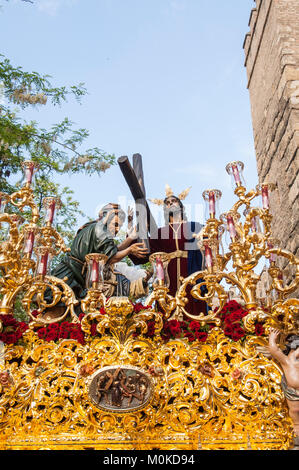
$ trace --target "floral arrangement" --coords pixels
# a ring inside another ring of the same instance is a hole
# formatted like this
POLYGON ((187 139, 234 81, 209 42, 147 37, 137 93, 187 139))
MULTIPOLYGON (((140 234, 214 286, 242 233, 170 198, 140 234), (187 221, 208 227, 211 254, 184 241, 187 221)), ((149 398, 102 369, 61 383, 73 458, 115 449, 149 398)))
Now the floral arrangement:
MULTIPOLYGON (((241 340, 250 335, 245 329, 243 322, 243 318, 247 316, 249 312, 248 310, 244 309, 244 307, 234 300, 230 300, 227 304, 226 303, 218 315, 221 320, 221 327, 223 330, 225 335, 235 341, 241 340)), ((256 322, 255 326, 255 330, 254 334, 257 336, 262 336, 265 332, 264 328, 262 323, 256 322)))
MULTIPOLYGON (((163 328, 161 332, 161 336, 164 341, 169 341, 170 339, 185 338, 190 342, 197 340, 205 342, 208 336, 209 331, 215 326, 213 325, 209 325, 203 326, 198 322, 193 320, 189 322, 187 321, 179 321, 174 319, 172 320, 165 320, 164 323, 163 328)), ((148 321, 148 329, 147 336, 152 338, 155 334, 155 325, 153 321, 148 321)))
POLYGON ((0 336, 0 340, 5 344, 16 344, 22 337, 24 333, 29 327, 26 322, 16 320, 13 315, 9 314, 1 315, 2 329, 0 336))
MULTIPOLYGON (((253 334, 257 336, 261 336, 266 333, 262 323, 258 322, 255 325, 255 333, 250 333, 245 330, 243 322, 243 318, 247 316, 249 312, 244 307, 234 300, 227 302, 218 314, 221 321, 220 327, 223 331, 225 335, 233 341, 243 340, 247 337, 253 334)), ((212 323, 202 326, 199 321, 191 320, 192 321, 185 320, 181 321, 175 320, 165 320, 163 328, 161 332, 161 336, 164 341, 168 341, 171 339, 185 338, 190 342, 197 341, 204 342, 207 340, 209 333, 216 325, 212 323)), ((148 324, 148 331, 147 336, 152 337, 155 335, 155 325, 153 321, 149 321, 148 324)))
POLYGON ((84 345, 85 343, 84 333, 81 328, 81 323, 73 323, 66 321, 64 321, 60 323, 53 323, 48 325, 44 327, 37 328, 36 331, 39 338, 48 342, 51 341, 56 341, 60 339, 70 339, 77 340, 80 344, 84 345))
MULTIPOLYGON (((263 324, 258 321, 255 325, 255 332, 251 333, 247 332, 244 327, 243 320, 249 312, 244 307, 234 300, 230 300, 222 309, 218 314, 221 321, 221 327, 225 335, 233 341, 243 340, 250 335, 263 336, 265 332, 263 324)), ((161 334, 161 338, 166 342, 172 339, 185 338, 190 342, 198 341, 203 343, 208 339, 209 333, 216 325, 214 324, 201 325, 200 322, 193 320, 190 321, 186 320, 181 321, 173 319, 172 320, 164 319, 161 334)), ((85 344, 85 338, 83 330, 81 328, 81 322, 84 317, 83 312, 79 316, 79 323, 73 323, 69 321, 65 321, 54 323, 40 327, 37 326, 33 328, 39 338, 45 341, 57 341, 60 339, 71 339, 76 340, 83 345, 85 344)), ((16 344, 21 340, 23 335, 29 327, 28 323, 16 320, 13 315, 7 314, 1 316, 3 328, 0 334, 0 341, 6 344, 16 344)), ((149 320, 148 325, 147 337, 152 338, 155 336, 155 321, 149 320)), ((152 308, 149 306, 145 306, 140 302, 132 305, 134 306, 133 314, 152 308)), ((92 322, 90 331, 91 337, 98 336, 97 327, 97 322, 92 322)), ((99 313, 106 315, 105 309, 101 308, 99 313)), ((39 312, 32 312, 34 317, 39 312)))

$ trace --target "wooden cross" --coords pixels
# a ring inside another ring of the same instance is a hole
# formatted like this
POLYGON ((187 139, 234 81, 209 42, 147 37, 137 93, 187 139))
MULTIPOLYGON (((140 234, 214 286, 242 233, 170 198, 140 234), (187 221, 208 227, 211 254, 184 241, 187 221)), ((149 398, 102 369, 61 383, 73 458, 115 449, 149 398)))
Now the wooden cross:
POLYGON ((118 159, 118 163, 128 185, 135 202, 136 212, 136 219, 138 242, 143 242, 149 251, 149 241, 148 237, 149 233, 153 238, 158 229, 154 218, 151 213, 150 209, 146 200, 146 193, 145 188, 142 162, 142 158, 140 154, 133 154, 133 168, 131 165, 127 156, 123 156, 118 159))

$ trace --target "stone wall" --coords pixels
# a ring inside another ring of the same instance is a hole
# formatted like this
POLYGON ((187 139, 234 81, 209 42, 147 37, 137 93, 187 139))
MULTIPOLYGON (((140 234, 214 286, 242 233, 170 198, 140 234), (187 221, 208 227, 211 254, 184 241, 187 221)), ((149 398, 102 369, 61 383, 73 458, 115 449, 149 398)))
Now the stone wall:
POLYGON ((277 190, 273 196, 271 203, 271 211, 273 215, 273 235, 281 241, 281 247, 286 248, 298 256, 299 252, 299 105, 299 0, 255 0, 255 6, 252 10, 249 21, 250 30, 247 34, 244 41, 245 65, 247 70, 248 86, 250 97, 253 129, 259 179, 260 183, 267 181, 277 183, 277 190))

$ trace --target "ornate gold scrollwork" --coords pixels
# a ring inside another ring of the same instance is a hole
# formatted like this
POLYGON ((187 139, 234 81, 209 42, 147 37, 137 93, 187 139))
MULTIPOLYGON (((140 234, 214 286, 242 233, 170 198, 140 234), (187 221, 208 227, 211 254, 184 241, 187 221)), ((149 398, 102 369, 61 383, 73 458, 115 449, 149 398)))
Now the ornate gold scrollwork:
MULTIPOLYGON (((0 449, 81 449, 85 448, 102 449, 197 449, 199 445, 204 449, 289 449, 293 437, 292 424, 280 385, 282 371, 267 352, 267 330, 271 325, 280 328, 284 337, 298 330, 299 300, 286 298, 299 286, 298 259, 286 251, 273 246, 271 238, 271 216, 266 202, 263 208, 252 207, 251 202, 262 193, 262 186, 248 192, 238 177, 235 193, 238 199, 231 210, 218 220, 212 212, 202 232, 195 235, 201 248, 207 245, 212 255, 206 268, 183 279, 175 297, 169 295, 166 279, 167 258, 161 253, 157 255, 163 266, 156 277, 157 281, 142 310, 134 311, 134 306, 127 297, 106 297, 104 280, 95 279, 81 305, 84 314, 79 321, 74 312, 76 297, 65 281, 49 275, 43 270, 36 274, 36 263, 31 256, 32 242, 35 235, 43 252, 56 254, 67 250, 51 223, 40 227, 38 210, 33 200, 31 185, 27 182, 21 190, 6 199, 21 212, 28 206, 31 212, 31 220, 20 229, 16 220, 9 214, 0 214, 0 223, 9 225, 9 236, 0 246, 0 265, 3 275, 0 279, 1 295, 0 314, 12 313, 17 294, 23 290, 23 305, 32 321, 18 344, 6 344, 0 376, 0 449), (232 341, 220 327, 219 313, 229 298, 228 286, 235 286, 248 313, 243 319, 244 327, 249 334, 241 341, 232 341), (161 335, 165 320, 177 319, 181 313, 203 326, 213 324, 203 343, 198 339, 166 339, 161 335), (269 259, 270 290, 275 290, 277 297, 270 300, 267 311, 262 306, 256 293, 260 275, 256 269, 262 257, 269 259), (41 330, 64 326, 68 317, 84 337, 81 342, 73 338, 54 340, 41 334, 41 330), (188 285, 194 298, 206 301, 211 308, 207 314, 191 315, 186 310, 188 285), (288 285, 284 285, 281 272, 273 255, 285 257, 296 270, 295 279, 288 285), (226 253, 220 251, 221 237, 229 222, 231 240, 226 253), (47 310, 60 304, 65 304, 65 310, 56 319, 46 319, 47 310), (258 336, 253 332, 257 321, 263 323, 266 335, 258 336), (246 211, 243 223, 239 211, 244 206, 246 211), (37 306, 38 315, 32 313, 32 303, 37 306), (149 335, 149 324, 154 325, 154 333, 149 335), (264 229, 258 230, 257 219, 262 223, 264 229), (213 307, 215 297, 218 301, 218 308, 213 307), (27 239, 26 251, 21 249, 27 239), (202 294, 203 283, 207 293, 202 294)), ((242 167, 241 162, 232 162, 228 169, 235 172, 242 167)))

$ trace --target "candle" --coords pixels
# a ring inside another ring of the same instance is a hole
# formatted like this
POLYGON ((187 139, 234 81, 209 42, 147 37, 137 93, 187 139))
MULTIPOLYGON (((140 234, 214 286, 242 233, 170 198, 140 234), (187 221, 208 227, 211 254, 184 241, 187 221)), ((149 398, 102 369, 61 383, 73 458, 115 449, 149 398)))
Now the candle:
POLYGON ((32 182, 33 173, 34 169, 34 163, 32 162, 28 162, 28 164, 26 166, 24 171, 25 175, 25 182, 29 184, 33 183, 32 182))
MULTIPOLYGON (((276 259, 276 254, 274 253, 270 253, 270 263, 275 263, 276 259)), ((269 250, 273 249, 274 247, 275 246, 271 243, 268 243, 267 245, 269 250)))
POLYGON ((212 252, 210 247, 206 245, 205 246, 205 258, 206 266, 207 268, 211 268, 213 264, 212 256, 212 252))
POLYGON ((91 282, 94 283, 94 282, 97 283, 99 282, 99 265, 97 261, 98 260, 93 259, 92 262, 91 278, 91 282))
POLYGON ((44 276, 47 272, 48 256, 48 252, 47 252, 42 255, 41 256, 40 262, 39 265, 38 274, 40 274, 44 276))
POLYGON ((210 191, 209 194, 209 209, 210 217, 213 218, 215 217, 215 193, 212 191, 210 191))
POLYGON ((24 250, 24 253, 29 254, 31 256, 33 248, 34 242, 34 232, 32 231, 30 232, 29 233, 26 242, 24 250))
POLYGON ((251 219, 252 229, 253 231, 257 232, 257 221, 256 217, 254 217, 251 219))
POLYGON ((240 185, 241 183, 241 181, 238 168, 237 165, 232 165, 232 169, 234 178, 237 185, 240 185))
POLYGON ((51 223, 52 224, 53 222, 55 210, 55 206, 56 206, 55 200, 51 201, 48 207, 47 214, 47 221, 51 223))
POLYGON ((163 264, 160 258, 157 258, 156 261, 156 272, 157 280, 162 281, 164 281, 165 278, 163 264))
POLYGON ((232 241, 234 241, 236 237, 236 232, 233 217, 228 215, 227 218, 228 227, 230 235, 232 241))
POLYGON ((262 199, 263 209, 269 209, 269 200, 268 191, 268 187, 267 185, 263 185, 262 188, 262 199))

